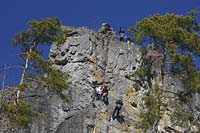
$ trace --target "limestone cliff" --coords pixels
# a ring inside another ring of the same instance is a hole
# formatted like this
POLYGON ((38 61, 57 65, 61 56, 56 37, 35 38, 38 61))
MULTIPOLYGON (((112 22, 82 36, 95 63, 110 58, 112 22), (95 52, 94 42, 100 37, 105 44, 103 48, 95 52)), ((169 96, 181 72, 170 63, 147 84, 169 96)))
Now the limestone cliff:
POLYGON ((68 38, 68 39, 64 45, 59 47, 53 46, 50 53, 50 60, 54 61, 56 65, 54 66, 60 68, 64 72, 68 72, 71 76, 70 80, 72 84, 72 88, 68 92, 71 98, 69 103, 65 105, 67 112, 64 112, 63 115, 59 114, 55 114, 60 118, 60 123, 55 123, 55 128, 54 129, 57 133, 62 132, 76 133, 83 132, 123 132, 131 132, 136 131, 134 128, 134 123, 137 116, 135 114, 138 110, 131 105, 131 101, 133 97, 127 97, 128 90, 132 89, 133 95, 136 95, 135 91, 132 87, 132 82, 128 78, 139 66, 141 55, 138 46, 134 45, 129 45, 125 43, 122 43, 116 40, 116 36, 113 31, 109 31, 105 33, 97 32, 84 28, 71 28, 71 32, 72 36, 68 38), (109 103, 107 107, 102 101, 92 101, 92 97, 95 87, 104 82, 107 82, 109 86, 109 103), (112 111, 114 110, 115 102, 118 97, 123 97, 124 101, 124 106, 121 113, 121 117, 117 120, 113 121, 109 121, 112 111))
MULTIPOLYGON (((86 28, 66 27, 70 30, 70 35, 64 44, 59 46, 53 44, 48 58, 53 62, 55 67, 70 75, 68 82, 71 82, 71 87, 66 91, 62 93, 68 94, 69 101, 67 102, 63 101, 60 97, 51 92, 49 92, 47 88, 39 86, 30 89, 26 89, 22 97, 37 111, 45 113, 48 119, 42 121, 37 119, 36 118, 31 126, 30 124, 30 129, 24 130, 17 130, 14 132, 29 133, 123 133, 127 133, 142 132, 136 126, 138 120, 139 106, 135 106, 133 105, 142 102, 141 98, 145 90, 143 89, 137 90, 133 87, 133 83, 130 79, 131 75, 140 67, 141 59, 140 47, 137 45, 120 42, 116 39, 116 34, 112 30, 104 32, 101 31, 97 32, 86 28), (109 96, 108 94, 109 103, 107 106, 101 101, 93 100, 94 89, 105 81, 109 87, 109 96), (123 99, 124 104, 119 117, 114 120, 110 119, 115 106, 115 102, 119 97, 123 99)), ((180 81, 176 77, 166 78, 163 86, 176 86, 176 88, 181 89, 182 85, 180 81)), ((157 74, 160 75, 159 59, 155 64, 155 69, 157 74)), ((1 126, 0 132, 6 132, 6 129, 1 126)), ((199 101, 194 98, 195 104, 199 105, 199 101)), ((156 82, 155 78, 152 82, 156 82)))

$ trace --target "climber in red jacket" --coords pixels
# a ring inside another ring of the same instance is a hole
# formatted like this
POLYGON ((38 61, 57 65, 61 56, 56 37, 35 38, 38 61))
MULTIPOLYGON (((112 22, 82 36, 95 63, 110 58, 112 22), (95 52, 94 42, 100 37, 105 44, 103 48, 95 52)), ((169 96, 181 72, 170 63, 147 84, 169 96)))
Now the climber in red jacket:
POLYGON ((105 82, 103 85, 102 94, 102 98, 103 102, 107 105, 109 104, 108 99, 108 93, 109 89, 108 91, 108 86, 105 82))

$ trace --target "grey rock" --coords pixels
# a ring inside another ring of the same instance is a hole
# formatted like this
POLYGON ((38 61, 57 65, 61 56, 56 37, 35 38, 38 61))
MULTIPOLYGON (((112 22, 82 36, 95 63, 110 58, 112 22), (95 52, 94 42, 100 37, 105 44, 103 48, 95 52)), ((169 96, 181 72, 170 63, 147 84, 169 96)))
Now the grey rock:
POLYGON ((62 72, 67 72, 72 76, 69 80, 72 84, 72 89, 68 89, 71 99, 70 106, 68 110, 65 114, 66 115, 62 122, 53 124, 55 128, 54 128, 52 132, 63 133, 82 133, 93 132, 93 131, 105 133, 114 131, 118 132, 122 131, 118 126, 122 126, 127 132, 136 130, 131 130, 131 124, 128 128, 127 123, 130 124, 134 116, 127 116, 132 113, 130 113, 130 109, 126 106, 124 106, 122 113, 123 114, 122 119, 125 121, 118 122, 117 120, 112 122, 109 121, 113 110, 115 105, 115 101, 119 96, 126 97, 127 90, 132 86, 132 82, 125 77, 134 73, 140 64, 136 60, 140 60, 141 56, 139 46, 135 45, 130 45, 117 41, 115 33, 111 29, 103 33, 101 32, 97 32, 84 28, 71 28, 72 31, 78 33, 78 35, 69 37, 65 43, 60 48, 56 48, 55 43, 52 47, 52 49, 60 49, 58 50, 51 50, 49 58, 52 60, 58 60, 67 64, 57 64, 58 66, 62 65, 62 72), (102 101, 92 101, 91 97, 94 91, 94 87, 106 81, 109 85, 109 103, 107 107, 102 101), (68 58, 72 59, 66 62, 66 58, 68 58), (66 48, 65 53, 61 54, 66 48), (95 104, 95 108, 91 105, 95 104))
MULTIPOLYGON (((65 43, 59 46, 54 43, 51 48, 48 59, 55 63, 54 66, 64 72, 68 72, 71 78, 67 80, 72 84, 70 88, 63 93, 67 94, 69 98, 68 102, 64 101, 57 95, 53 93, 46 88, 41 86, 37 86, 34 88, 26 89, 22 96, 36 111, 42 112, 47 116, 47 120, 39 120, 36 118, 28 130, 17 130, 14 132, 27 133, 103 133, 125 133, 140 132, 136 127, 140 107, 133 106, 133 101, 138 105, 142 100, 142 96, 145 94, 146 90, 142 88, 138 91, 135 90, 132 85, 133 83, 130 78, 133 73, 140 67, 141 59, 140 47, 137 45, 120 42, 116 39, 116 35, 112 29, 106 30, 103 28, 98 32, 82 27, 67 27, 71 32, 65 43), (109 93, 108 97, 110 103, 106 106, 102 101, 93 100, 94 88, 105 82, 109 85, 109 93), (119 97, 123 98, 124 103, 119 118, 113 120, 110 118, 115 107, 115 102, 119 97), (133 89, 133 94, 128 94, 128 90, 133 89)), ((179 78, 166 76, 163 86, 175 91, 181 90, 183 87, 179 78)), ((151 82, 155 84, 160 77, 161 69, 160 71, 162 57, 161 57, 154 61, 154 69, 157 75, 151 82)), ((193 100, 195 107, 199 105, 199 94, 196 94, 193 100)), ((0 132, 6 131, 6 127, 3 127, 0 123, 0 132)), ((2 121, 7 121, 3 119, 2 121)))

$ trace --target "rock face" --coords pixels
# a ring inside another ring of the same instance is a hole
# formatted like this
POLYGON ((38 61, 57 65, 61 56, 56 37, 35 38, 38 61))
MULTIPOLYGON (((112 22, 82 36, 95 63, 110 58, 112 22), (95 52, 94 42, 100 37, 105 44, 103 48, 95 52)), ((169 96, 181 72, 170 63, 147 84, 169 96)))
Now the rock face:
MULTIPOLYGON (((102 29, 98 32, 82 27, 78 28, 72 27, 67 27, 70 31, 70 36, 63 45, 59 45, 53 44, 48 58, 55 64, 54 67, 58 68, 62 71, 68 73, 70 77, 67 82, 71 82, 71 87, 63 93, 68 94, 68 102, 64 101, 60 97, 53 93, 49 92, 47 88, 41 86, 37 86, 34 88, 27 89, 22 94, 23 99, 29 103, 35 111, 46 113, 47 118, 39 120, 36 118, 28 130, 12 130, 16 133, 127 133, 142 132, 136 128, 137 122, 139 120, 138 115, 140 108, 138 103, 142 102, 141 98, 145 90, 141 88, 139 91, 133 88, 133 83, 130 79, 131 75, 140 67, 141 59, 140 47, 136 45, 120 42, 116 39, 116 35, 112 29, 102 29), (107 82, 109 90, 108 99, 109 103, 106 106, 103 101, 94 99, 94 89, 102 84, 107 82), (111 116, 114 110, 116 99, 123 98, 123 106, 118 118, 112 120, 111 116)), ((177 77, 169 77, 165 77, 163 86, 173 90, 175 86, 179 91, 183 88, 181 83, 177 77)), ((162 58, 160 55, 154 52, 149 54, 149 56, 157 54, 159 57, 154 63, 155 72, 158 76, 152 80, 152 83, 158 82, 161 74, 160 65, 162 58)), ((194 101, 194 105, 199 106, 199 96, 197 93, 193 100, 194 101)), ((7 132, 6 126, 0 123, 0 132, 7 132)), ((163 129, 168 121, 163 121, 164 125, 160 131, 164 131, 163 129)), ((1 123, 4 121, 0 119, 1 123)))
MULTIPOLYGON (((84 28, 67 27, 70 31, 70 36, 63 45, 59 45, 53 44, 48 58, 55 64, 54 66, 64 72, 68 73, 70 77, 67 82, 71 82, 71 87, 66 91, 62 93, 68 94, 68 103, 55 94, 51 92, 46 88, 41 86, 35 86, 35 88, 26 89, 22 94, 22 98, 32 106, 32 108, 38 112, 42 112, 48 117, 44 119, 35 118, 33 124, 30 125, 30 129, 24 130, 11 130, 15 133, 95 133, 112 133, 125 132, 123 133, 137 132, 135 125, 138 115, 137 116, 138 110, 136 106, 133 106, 133 102, 137 104, 136 90, 131 86, 133 84, 129 77, 139 68, 141 57, 140 49, 137 45, 120 42, 116 39, 116 34, 109 27, 103 28, 98 32, 84 28), (102 100, 95 100, 94 93, 95 88, 103 84, 107 82, 109 90, 108 99, 109 102, 107 106, 102 100), (123 105, 118 118, 112 120, 111 116, 115 108, 115 103, 118 98, 123 98, 123 105)), ((0 132, 8 132, 5 125, 0 124, 0 132)))
POLYGON ((133 126, 135 117, 134 115, 138 110, 132 106, 131 103, 135 94, 135 91, 132 87, 132 83, 129 78, 139 66, 141 55, 138 46, 124 43, 118 41, 115 34, 112 30, 103 32, 97 32, 84 28, 70 28, 72 36, 68 38, 64 45, 58 47, 53 45, 51 49, 49 58, 56 63, 55 67, 57 67, 63 71, 69 73, 71 77, 70 80, 72 87, 68 91, 70 98, 70 102, 63 104, 65 110, 58 111, 52 116, 56 116, 52 122, 53 127, 51 131, 58 133, 88 133, 97 132, 101 133, 114 132, 132 132, 136 131, 133 126), (109 85, 109 103, 107 106, 101 101, 93 100, 94 88, 105 82, 109 85), (115 106, 115 100, 120 97, 124 99, 124 105, 121 112, 121 117, 111 122, 110 118, 115 106), (133 95, 127 95, 128 91, 132 90, 133 95))

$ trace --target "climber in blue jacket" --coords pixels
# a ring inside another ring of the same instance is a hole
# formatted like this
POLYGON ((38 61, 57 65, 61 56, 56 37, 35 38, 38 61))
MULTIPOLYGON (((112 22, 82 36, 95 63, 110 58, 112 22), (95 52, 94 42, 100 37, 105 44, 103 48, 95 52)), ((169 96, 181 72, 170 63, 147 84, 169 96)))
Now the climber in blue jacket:
POLYGON ((127 37, 126 38, 125 30, 121 27, 120 26, 119 34, 119 38, 121 42, 125 42, 127 37))

